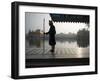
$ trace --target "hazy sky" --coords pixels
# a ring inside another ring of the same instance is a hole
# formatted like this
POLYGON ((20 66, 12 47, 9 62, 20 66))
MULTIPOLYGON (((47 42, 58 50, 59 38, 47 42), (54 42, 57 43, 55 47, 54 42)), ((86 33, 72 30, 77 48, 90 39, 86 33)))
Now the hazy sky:
MULTIPOLYGON (((49 14, 37 13, 29 12, 25 12, 25 32, 27 33, 30 31, 28 30, 33 30, 33 31, 37 29, 41 29, 43 32, 43 21, 45 18, 45 32, 47 32, 48 31, 50 27, 49 26, 49 20, 51 20, 51 18, 49 14)), ((66 33, 66 34, 70 32, 73 33, 77 33, 78 30, 83 28, 87 28, 87 25, 84 23, 71 23, 67 22, 65 23, 61 22, 59 23, 60 22, 55 22, 54 25, 56 29, 56 33, 58 34, 59 33, 66 33)))

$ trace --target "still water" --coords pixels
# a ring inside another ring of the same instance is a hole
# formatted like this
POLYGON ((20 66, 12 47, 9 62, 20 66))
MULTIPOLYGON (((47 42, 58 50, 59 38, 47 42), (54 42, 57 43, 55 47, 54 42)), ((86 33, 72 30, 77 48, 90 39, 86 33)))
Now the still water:
MULTIPOLYGON (((56 41, 56 46, 55 44, 56 53, 55 51, 56 56, 54 57, 59 58, 66 58, 64 57, 69 58, 89 58, 89 44, 87 42, 83 43, 85 42, 81 42, 76 40, 67 40, 65 41, 56 41)), ((33 58, 45 58, 45 56, 41 57, 43 56, 41 55, 43 52, 48 50, 49 51, 51 48, 49 44, 48 40, 42 41, 44 40, 29 40, 31 41, 27 40, 26 41, 26 45, 27 58, 30 58, 28 59, 33 58), (35 51, 31 52, 27 52, 27 51, 31 50, 31 49, 35 51), (42 52, 39 51, 40 49, 41 51, 42 52)), ((53 59, 54 56, 50 56, 48 52, 46 52, 48 53, 44 55, 46 55, 46 58, 51 58, 52 57, 53 59)))
MULTIPOLYGON (((61 41, 57 41, 56 39, 56 45, 54 45, 58 48, 88 48, 89 47, 89 43, 83 42, 79 42, 76 40, 71 40, 61 41)), ((38 49, 42 48, 41 49, 44 47, 49 48, 50 47, 49 42, 49 40, 26 40, 26 48, 38 48, 36 49, 40 48, 38 49)))

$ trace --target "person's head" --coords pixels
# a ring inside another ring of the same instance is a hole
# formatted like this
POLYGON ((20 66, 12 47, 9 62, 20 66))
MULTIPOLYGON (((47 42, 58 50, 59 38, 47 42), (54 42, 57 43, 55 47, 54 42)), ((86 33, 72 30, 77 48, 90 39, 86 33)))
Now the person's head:
POLYGON ((49 25, 52 26, 53 24, 53 23, 50 19, 49 21, 49 25))

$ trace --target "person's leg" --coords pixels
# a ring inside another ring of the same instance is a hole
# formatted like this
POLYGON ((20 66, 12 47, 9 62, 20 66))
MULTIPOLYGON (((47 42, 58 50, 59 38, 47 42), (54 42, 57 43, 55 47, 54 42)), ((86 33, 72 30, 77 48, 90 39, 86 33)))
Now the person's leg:
POLYGON ((52 48, 53 51, 55 51, 55 45, 53 45, 52 48))
POLYGON ((50 51, 52 52, 53 46, 52 48, 52 44, 51 47, 50 51))
POLYGON ((51 48, 51 50, 49 51, 54 52, 55 50, 55 45, 52 45, 51 48))

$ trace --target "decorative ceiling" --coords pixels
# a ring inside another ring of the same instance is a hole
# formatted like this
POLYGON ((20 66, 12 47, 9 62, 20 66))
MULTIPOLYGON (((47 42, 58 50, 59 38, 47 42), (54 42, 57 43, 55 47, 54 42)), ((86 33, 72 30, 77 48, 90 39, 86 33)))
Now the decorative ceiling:
POLYGON ((71 14, 50 14, 52 21, 57 22, 71 22, 84 23, 89 24, 89 15, 79 15, 73 14, 75 15, 71 14))

